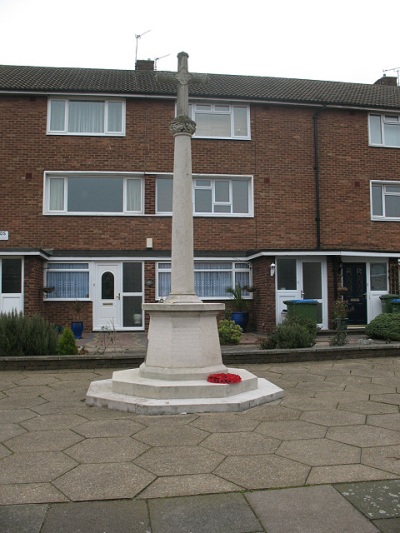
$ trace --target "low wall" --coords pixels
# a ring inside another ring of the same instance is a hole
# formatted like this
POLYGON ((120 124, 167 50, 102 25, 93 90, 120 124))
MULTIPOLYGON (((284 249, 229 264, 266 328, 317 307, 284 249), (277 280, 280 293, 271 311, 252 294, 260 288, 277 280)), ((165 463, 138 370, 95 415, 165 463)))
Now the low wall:
MULTIPOLYGON (((332 361, 344 359, 392 357, 400 356, 400 345, 381 344, 377 345, 346 346, 291 350, 262 350, 247 346, 222 347, 222 355, 224 364, 237 367, 248 364, 262 364, 313 361, 332 361)), ((65 369, 124 368, 137 368, 144 360, 144 354, 117 354, 108 353, 101 355, 49 356, 14 357, 0 357, 0 370, 4 371, 11 370, 58 370, 65 369)))

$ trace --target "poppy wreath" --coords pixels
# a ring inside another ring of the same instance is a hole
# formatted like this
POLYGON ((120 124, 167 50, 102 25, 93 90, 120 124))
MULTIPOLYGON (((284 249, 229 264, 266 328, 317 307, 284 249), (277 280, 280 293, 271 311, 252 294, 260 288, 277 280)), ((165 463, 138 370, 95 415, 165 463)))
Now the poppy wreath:
POLYGON ((212 374, 208 376, 207 381, 211 383, 232 384, 238 383, 241 382, 241 377, 238 375, 230 373, 220 373, 218 374, 212 374))

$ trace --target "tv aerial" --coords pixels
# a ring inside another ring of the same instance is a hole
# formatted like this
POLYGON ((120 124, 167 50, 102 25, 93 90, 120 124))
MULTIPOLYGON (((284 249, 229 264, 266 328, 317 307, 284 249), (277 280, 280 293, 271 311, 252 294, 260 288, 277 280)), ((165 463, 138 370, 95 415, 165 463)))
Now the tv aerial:
POLYGON ((151 31, 152 30, 147 30, 141 34, 137 34, 135 35, 136 41, 135 61, 135 65, 137 61, 138 51, 138 47, 139 39, 143 36, 151 31))
POLYGON ((167 55, 164 55, 160 57, 155 58, 154 61, 154 70, 157 70, 157 61, 158 61, 171 55, 169 54, 165 54, 167 55))
POLYGON ((400 86, 400 67, 395 67, 395 68, 383 70, 384 75, 386 75, 386 72, 395 72, 397 76, 397 85, 400 86))

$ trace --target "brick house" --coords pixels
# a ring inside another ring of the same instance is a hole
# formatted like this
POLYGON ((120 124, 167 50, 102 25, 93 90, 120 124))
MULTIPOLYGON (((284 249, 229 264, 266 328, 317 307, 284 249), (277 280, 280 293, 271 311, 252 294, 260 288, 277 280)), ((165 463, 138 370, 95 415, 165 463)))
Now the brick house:
MULTIPOLYGON (((339 287, 347 286, 352 308, 350 324, 365 324, 381 312, 380 296, 398 291, 398 264, 400 257, 400 91, 394 78, 383 78, 374 85, 212 74, 207 84, 190 86, 190 112, 198 127, 192 142, 195 263, 195 288, 203 300, 228 301, 227 286, 253 285, 252 326, 258 332, 269 332, 281 319, 286 300, 308 298, 318 300, 318 321, 324 329, 332 326, 332 305, 339 287)), ((160 300, 169 293, 173 154, 173 140, 167 127, 175 112, 175 85, 159 79, 150 61, 138 61, 136 71, 0 66, 0 313, 16 309, 28 314, 40 313, 56 324, 67 325, 73 318, 73 302, 83 301, 82 317, 87 330, 98 330, 111 324, 119 331, 141 331, 147 323, 140 304, 160 300)))

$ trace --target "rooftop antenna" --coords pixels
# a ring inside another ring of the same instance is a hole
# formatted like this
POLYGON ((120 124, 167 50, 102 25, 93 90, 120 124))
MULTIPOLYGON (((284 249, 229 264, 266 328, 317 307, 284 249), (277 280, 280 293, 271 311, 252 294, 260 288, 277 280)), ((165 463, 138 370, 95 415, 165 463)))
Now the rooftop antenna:
POLYGON ((157 70, 157 61, 159 60, 167 57, 171 55, 170 54, 166 54, 168 55, 161 56, 154 59, 154 70, 157 70))
POLYGON ((387 75, 384 73, 389 72, 396 72, 397 78, 397 85, 400 86, 400 67, 397 67, 395 68, 383 70, 384 75, 387 75))
POLYGON ((135 59, 135 65, 137 61, 138 51, 138 43, 140 38, 144 35, 150 32, 152 30, 148 30, 143 33, 139 35, 136 34, 135 36, 136 40, 136 44, 135 59))

